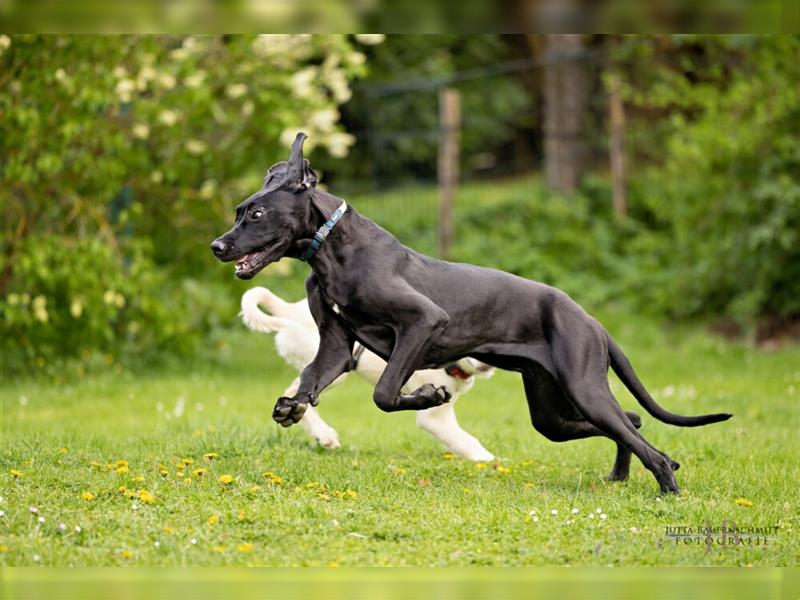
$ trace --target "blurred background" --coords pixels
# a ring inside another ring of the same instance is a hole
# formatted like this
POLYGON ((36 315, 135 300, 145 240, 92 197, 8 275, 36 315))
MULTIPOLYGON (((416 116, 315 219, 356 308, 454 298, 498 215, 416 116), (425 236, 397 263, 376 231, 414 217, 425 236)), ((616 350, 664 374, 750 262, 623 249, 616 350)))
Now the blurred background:
POLYGON ((251 285, 266 285, 289 299, 301 298, 307 265, 283 260, 247 283, 234 279, 232 266, 217 264, 207 246, 232 225, 234 206, 258 188, 268 166, 288 156, 288 146, 298 129, 310 133, 306 154, 326 187, 421 252, 502 269, 563 288, 589 310, 639 315, 663 322, 689 321, 727 336, 743 336, 769 348, 800 332, 800 36, 605 35, 358 35, 67 36, 0 35, 0 111, 2 250, 0 258, 0 333, 4 373, 59 377, 101 369, 120 370, 189 359, 219 347, 238 322, 239 296, 251 285))

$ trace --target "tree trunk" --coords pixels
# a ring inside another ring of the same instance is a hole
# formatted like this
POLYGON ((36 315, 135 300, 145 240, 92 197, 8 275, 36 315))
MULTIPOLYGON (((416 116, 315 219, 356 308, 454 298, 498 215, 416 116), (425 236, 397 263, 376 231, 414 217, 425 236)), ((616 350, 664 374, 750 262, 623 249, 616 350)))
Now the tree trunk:
POLYGON ((582 177, 586 156, 586 147, 583 137, 583 123, 588 103, 589 81, 584 63, 582 35, 573 34, 555 34, 545 36, 544 110, 545 164, 547 183, 553 189, 567 192, 576 190, 582 177))

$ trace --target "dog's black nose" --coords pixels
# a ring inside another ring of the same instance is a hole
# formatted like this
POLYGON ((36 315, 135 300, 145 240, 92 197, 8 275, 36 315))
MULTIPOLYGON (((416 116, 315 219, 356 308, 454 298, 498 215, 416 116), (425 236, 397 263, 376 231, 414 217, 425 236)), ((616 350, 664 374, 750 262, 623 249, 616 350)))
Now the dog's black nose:
POLYGON ((211 243, 210 247, 215 256, 220 256, 226 249, 226 244, 219 239, 217 239, 211 243))

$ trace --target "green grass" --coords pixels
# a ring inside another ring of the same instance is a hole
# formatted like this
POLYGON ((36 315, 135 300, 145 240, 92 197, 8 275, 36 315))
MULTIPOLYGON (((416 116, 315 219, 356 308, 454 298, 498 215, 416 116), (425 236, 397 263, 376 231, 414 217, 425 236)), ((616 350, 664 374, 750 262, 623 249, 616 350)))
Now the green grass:
MULTIPOLYGON (((460 423, 502 459, 481 469, 461 459, 446 459, 440 445, 414 426, 412 413, 384 414, 372 405, 369 386, 355 377, 322 398, 321 413, 339 431, 344 448, 331 452, 316 448, 299 427, 283 430, 269 419, 273 402, 294 374, 276 355, 269 337, 235 331, 213 350, 215 358, 160 372, 108 372, 61 384, 31 379, 3 382, 0 527, 3 565, 515 565, 794 565, 798 563, 798 395, 800 391, 800 349, 792 346, 770 354, 687 330, 666 330, 649 321, 606 315, 602 319, 626 350, 646 384, 665 407, 687 415, 722 410, 736 413, 730 422, 694 429, 675 428, 644 415, 644 436, 683 465, 677 476, 683 496, 659 498, 655 480, 635 459, 628 483, 604 483, 613 461, 614 445, 602 439, 553 444, 531 429, 519 377, 507 372, 481 382, 458 403, 460 423), (665 526, 719 524, 726 518, 742 526, 779 525, 778 539, 765 546, 728 548, 676 545, 664 536, 665 526), (117 490, 120 486, 152 493, 153 504, 130 500, 117 490), (130 463, 127 475, 109 471, 104 465, 121 459, 130 463), (195 462, 184 470, 188 485, 176 477, 176 463, 185 457, 195 462), (269 470, 284 479, 283 484, 267 484, 262 474, 269 470), (217 480, 224 473, 235 478, 227 487, 217 480), (209 469, 200 479, 190 474, 198 466, 209 469), (736 498, 752 500, 752 508, 736 505, 736 498), (220 455, 209 463, 202 458, 208 451, 220 455), (251 544, 249 553, 236 550, 239 544, 251 544), (351 489, 356 497, 337 497, 351 489)), ((612 386, 626 409, 637 406, 615 379, 612 386)))

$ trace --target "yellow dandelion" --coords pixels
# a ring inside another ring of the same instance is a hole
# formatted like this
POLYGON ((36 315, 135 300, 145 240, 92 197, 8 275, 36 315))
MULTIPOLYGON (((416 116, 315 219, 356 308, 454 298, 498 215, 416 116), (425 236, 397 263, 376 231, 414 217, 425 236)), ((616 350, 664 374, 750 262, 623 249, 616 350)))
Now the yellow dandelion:
POLYGON ((207 521, 210 526, 214 526, 219 522, 219 518, 217 514, 212 514, 212 515, 208 517, 207 521))
POLYGON ((127 460, 118 460, 113 463, 114 464, 114 468, 119 468, 123 467, 128 468, 129 464, 127 460))
POLYGON ((133 481, 136 483, 143 483, 145 480, 145 476, 140 474, 133 478, 133 481))
POLYGON ((120 555, 123 559, 128 560, 132 559, 133 555, 134 554, 130 551, 128 550, 124 550, 120 552, 120 555))
POLYGON ((456 458, 457 456, 456 454, 452 453, 445 453, 444 452, 443 457, 445 460, 451 460, 456 458))
POLYGON ((476 470, 481 470, 486 469, 488 465, 485 463, 479 463, 481 462, 477 463, 474 466, 476 470))
POLYGON ((743 507, 751 507, 753 506, 753 502, 751 500, 744 498, 739 498, 735 500, 736 504, 743 507))
POLYGON ((174 465, 176 469, 180 470, 184 469, 184 465, 182 462, 178 462, 174 465))
POLYGON ((163 532, 167 534, 171 534, 174 533, 174 528, 173 528, 169 526, 165 526, 164 528, 163 526, 163 532))
POLYGON ((90 461, 89 465, 92 467, 99 469, 103 469, 103 465, 102 464, 98 462, 93 460, 94 461, 90 461))
POLYGON ((128 473, 129 472, 129 468, 130 467, 122 465, 124 466, 119 466, 114 469, 117 474, 123 475, 128 473))
POLYGON ((535 487, 535 484, 532 482, 526 482, 525 485, 526 488, 531 488, 535 487))
POLYGON ((155 500, 155 496, 148 491, 144 489, 140 489, 137 493, 139 500, 143 503, 148 504, 152 504, 155 500))
POLYGON ((1 544, 0 545, 0 554, 5 553, 6 553, 9 551, 9 547, 5 545, 1 544))
POLYGON ((93 501, 96 497, 92 492, 87 491, 81 493, 81 497, 84 501, 89 502, 93 501))
POLYGON ((324 492, 322 492, 318 494, 318 498, 324 501, 328 501, 330 500, 330 496, 326 493, 324 492))
POLYGON ((236 546, 236 551, 242 553, 248 553, 252 551, 254 546, 250 543, 241 543, 236 546))
POLYGON ((207 469, 203 468, 200 468, 196 469, 192 472, 193 476, 198 477, 198 478, 203 476, 207 471, 207 469))
POLYGON ((261 474, 267 479, 270 484, 280 485, 284 483, 284 479, 272 472, 268 471, 261 474))
POLYGON ((212 453, 207 453, 203 454, 203 459, 209 461, 213 460, 219 457, 220 456, 216 453, 210 452, 212 453))
POLYGON ((68 448, 64 447, 57 451, 57 454, 62 455, 68 453, 68 448))
POLYGON ((228 485, 234 482, 234 478, 232 475, 228 474, 223 474, 219 476, 218 481, 223 485, 228 485))
POLYGON ((349 489, 344 492, 343 496, 346 498, 351 499, 357 499, 358 497, 358 493, 353 490, 349 489))
POLYGON ((185 475, 184 471, 177 471, 176 474, 176 478, 182 479, 185 475))
POLYGON ((406 474, 407 470, 406 468, 401 467, 397 467, 394 469, 394 473, 401 476, 405 474, 406 474))
POLYGON ((249 493, 251 494, 255 494, 259 492, 260 491, 260 487, 257 485, 252 485, 248 490, 249 493))
POLYGON ((9 472, 11 476, 15 479, 19 479, 23 476, 22 472, 16 469, 11 469, 9 472))
POLYGON ((337 568, 339 567, 339 563, 334 561, 330 562, 327 565, 328 568, 337 568))
POLYGON ((187 466, 190 465, 194 463, 193 459, 189 458, 183 458, 181 462, 185 465, 187 466))
POLYGON ((313 482, 309 482, 306 484, 306 488, 311 489, 318 487, 320 485, 319 482, 311 481, 313 482))
POLYGON ((166 477, 169 475, 169 471, 162 465, 160 465, 159 472, 159 473, 162 477, 166 477))
POLYGON ((520 462, 520 465, 524 467, 529 465, 533 462, 527 459, 525 459, 520 462))
POLYGON ((507 474, 511 472, 511 468, 505 467, 501 465, 496 465, 494 469, 499 473, 503 474, 507 474))
POLYGON ((226 551, 226 547, 223 545, 217 545, 212 547, 212 550, 216 553, 223 553, 226 551))
POLYGON ((185 486, 187 486, 191 485, 193 480, 191 478, 187 477, 182 480, 182 481, 185 486))

